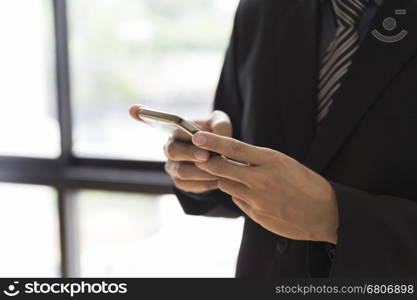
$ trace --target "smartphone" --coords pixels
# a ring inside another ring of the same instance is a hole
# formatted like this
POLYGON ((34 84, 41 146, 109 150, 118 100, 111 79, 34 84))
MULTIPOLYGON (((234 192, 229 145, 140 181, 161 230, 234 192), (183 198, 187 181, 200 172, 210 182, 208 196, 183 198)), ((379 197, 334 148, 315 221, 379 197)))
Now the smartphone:
POLYGON ((147 124, 152 127, 163 131, 167 133, 176 140, 186 143, 192 143, 192 138, 194 134, 200 130, 196 125, 191 122, 184 119, 176 115, 146 108, 142 108, 137 111, 137 116, 143 120, 147 124))
MULTIPOLYGON (((192 138, 195 133, 201 130, 195 124, 180 117, 176 115, 146 108, 140 108, 137 112, 137 116, 141 119, 147 124, 152 127, 163 131, 167 133, 175 140, 183 142, 192 144, 192 138)), ((248 163, 235 160, 228 158, 223 155, 219 155, 224 159, 230 162, 241 165, 246 166, 251 166, 248 163)), ((218 155, 216 152, 212 154, 218 155)))

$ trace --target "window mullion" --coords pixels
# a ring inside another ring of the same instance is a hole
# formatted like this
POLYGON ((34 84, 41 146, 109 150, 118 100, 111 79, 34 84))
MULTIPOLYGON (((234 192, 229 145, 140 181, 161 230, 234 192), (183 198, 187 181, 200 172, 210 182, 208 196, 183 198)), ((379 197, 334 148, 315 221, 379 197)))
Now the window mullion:
POLYGON ((75 194, 75 191, 70 191, 59 188, 58 191, 58 206, 60 230, 61 252, 61 265, 62 277, 68 278, 69 277, 79 277, 80 275, 79 234, 77 202, 75 194))
POLYGON ((64 164, 68 163, 72 155, 72 118, 70 80, 68 37, 68 24, 66 0, 53 0, 55 33, 56 57, 56 74, 58 110, 61 138, 61 158, 64 164))

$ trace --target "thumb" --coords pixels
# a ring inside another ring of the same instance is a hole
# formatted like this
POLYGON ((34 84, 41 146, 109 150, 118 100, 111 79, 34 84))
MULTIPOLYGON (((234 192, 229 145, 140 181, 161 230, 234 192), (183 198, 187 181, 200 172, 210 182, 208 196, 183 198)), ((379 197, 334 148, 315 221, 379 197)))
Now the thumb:
POLYGON ((225 112, 217 110, 213 112, 209 122, 211 129, 212 133, 228 137, 232 137, 232 127, 231 122, 229 117, 225 112))

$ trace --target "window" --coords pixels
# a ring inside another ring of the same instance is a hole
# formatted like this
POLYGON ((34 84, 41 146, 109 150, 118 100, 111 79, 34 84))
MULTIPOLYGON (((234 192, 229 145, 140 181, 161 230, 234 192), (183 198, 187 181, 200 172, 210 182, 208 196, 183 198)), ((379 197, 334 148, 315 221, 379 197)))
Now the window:
POLYGON ((235 0, 222 1, 204 0, 124 0, 122 5, 118 0, 103 1, 99 0, 70 0, 70 38, 72 87, 74 104, 74 152, 79 156, 102 157, 125 159, 163 160, 162 146, 166 139, 165 135, 158 135, 151 129, 134 123, 126 117, 126 110, 131 104, 140 103, 159 109, 180 114, 185 117, 194 119, 206 116, 210 112, 213 93, 218 79, 225 49, 230 31, 235 0))
POLYGON ((223 277, 234 277, 236 257, 240 243, 242 224, 242 220, 229 220, 225 219, 185 216, 174 196, 168 195, 159 196, 143 194, 133 194, 95 191, 81 191, 77 197, 79 212, 81 276, 90 277, 104 276, 109 277, 223 277))
POLYGON ((10 184, 0 183, 0 235, 2 239, 2 247, 0 259, 0 277, 57 277, 60 273, 60 259, 59 230, 57 214, 57 199, 56 194, 53 189, 47 187, 15 184, 10 184))
POLYGON ((163 168, 162 146, 166 138, 129 119, 127 111, 130 104, 139 103, 180 114, 191 119, 204 117, 210 110, 238 0, 105 0, 2 0, 0 4, 0 35, 3 43, 0 58, 0 211, 0 235, 3 239, 0 275, 6 277, 105 276, 148 277, 233 277, 242 228, 242 220, 185 216, 172 193, 171 183, 163 168))
POLYGON ((0 71, 0 129, 0 155, 32 156, 37 157, 58 157, 60 150, 59 129, 57 119, 56 107, 54 99, 55 94, 54 85, 54 58, 51 6, 48 1, 1 0, 0 5, 0 34, 1 38, 0 71))

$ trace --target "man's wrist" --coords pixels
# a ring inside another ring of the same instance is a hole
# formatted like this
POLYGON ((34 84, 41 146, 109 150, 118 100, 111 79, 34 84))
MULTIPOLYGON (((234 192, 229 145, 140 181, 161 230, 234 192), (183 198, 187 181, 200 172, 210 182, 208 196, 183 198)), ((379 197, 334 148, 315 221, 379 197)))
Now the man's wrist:
POLYGON ((328 229, 326 233, 325 240, 325 241, 332 244, 337 244, 338 237, 339 217, 337 198, 336 193, 331 183, 329 181, 328 183, 329 191, 328 191, 330 207, 330 211, 328 221, 328 229))
POLYGON ((331 184, 328 181, 323 193, 325 200, 326 204, 322 219, 317 221, 321 223, 319 230, 310 234, 312 241, 320 241, 329 243, 333 244, 337 244, 338 236, 339 217, 337 200, 335 192, 331 184))

